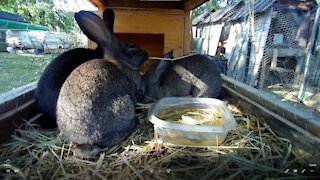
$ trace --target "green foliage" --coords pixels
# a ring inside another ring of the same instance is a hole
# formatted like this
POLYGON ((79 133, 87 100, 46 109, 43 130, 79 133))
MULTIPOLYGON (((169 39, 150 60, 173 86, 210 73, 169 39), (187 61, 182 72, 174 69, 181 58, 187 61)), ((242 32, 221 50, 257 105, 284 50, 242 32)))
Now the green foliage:
POLYGON ((78 27, 75 22, 72 12, 68 12, 64 11, 54 8, 53 1, 51 0, 2 0, 0 3, 0 9, 4 11, 10 12, 19 15, 25 19, 25 21, 31 24, 36 24, 46 26, 50 28, 54 31, 64 32, 69 33, 79 28, 78 27))
POLYGON ((213 9, 217 9, 218 5, 217 7, 217 1, 215 0, 210 0, 205 3, 201 5, 193 10, 193 17, 195 17, 205 12, 209 11, 213 9))
POLYGON ((222 7, 223 4, 232 4, 240 0, 208 0, 207 2, 201 5, 193 10, 193 17, 195 17, 205 12, 207 12, 213 9, 216 10, 221 7, 222 7))

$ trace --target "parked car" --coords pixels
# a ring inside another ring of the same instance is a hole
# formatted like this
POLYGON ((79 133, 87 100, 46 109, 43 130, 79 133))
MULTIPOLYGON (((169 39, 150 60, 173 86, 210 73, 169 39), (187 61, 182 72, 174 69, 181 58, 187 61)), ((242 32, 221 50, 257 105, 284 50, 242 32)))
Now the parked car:
POLYGON ((34 49, 36 53, 40 51, 45 52, 49 52, 53 51, 57 49, 68 49, 70 45, 70 39, 68 35, 64 33, 45 31, 32 30, 28 31, 22 30, 24 31, 18 30, 6 30, 6 40, 7 46, 12 48, 13 50, 20 49, 25 50, 30 49, 34 49))

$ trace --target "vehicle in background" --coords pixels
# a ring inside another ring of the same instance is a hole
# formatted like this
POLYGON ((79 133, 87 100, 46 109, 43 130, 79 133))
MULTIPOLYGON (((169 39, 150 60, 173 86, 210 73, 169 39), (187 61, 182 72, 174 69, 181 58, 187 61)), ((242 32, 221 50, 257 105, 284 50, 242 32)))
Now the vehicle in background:
POLYGON ((54 52, 59 49, 68 49, 70 46, 70 36, 65 33, 61 33, 49 31, 29 30, 12 30, 7 29, 1 31, 5 31, 5 41, 7 48, 6 49, 10 51, 21 50, 28 50, 33 49, 35 53, 49 53, 54 52))

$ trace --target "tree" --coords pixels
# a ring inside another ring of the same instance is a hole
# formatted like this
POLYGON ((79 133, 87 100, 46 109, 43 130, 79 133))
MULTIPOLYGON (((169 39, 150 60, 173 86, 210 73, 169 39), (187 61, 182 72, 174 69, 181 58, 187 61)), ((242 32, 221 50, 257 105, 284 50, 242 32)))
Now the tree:
POLYGON ((53 0, 2 0, 0 3, 0 9, 12 13, 17 14, 24 18, 26 22, 32 24, 36 24, 46 26, 50 28, 54 31, 63 32, 69 33, 79 28, 78 27, 75 22, 74 17, 72 12, 68 12, 54 8, 53 0))
POLYGON ((193 10, 193 17, 196 17, 201 14, 205 12, 210 11, 213 9, 217 9, 218 5, 217 7, 217 3, 216 0, 211 0, 207 1, 206 3, 204 3, 198 7, 193 10))
POLYGON ((193 17, 195 17, 205 12, 206 12, 210 11, 214 9, 216 10, 224 5, 232 4, 240 0, 209 0, 205 3, 204 3, 198 7, 193 10, 193 17))

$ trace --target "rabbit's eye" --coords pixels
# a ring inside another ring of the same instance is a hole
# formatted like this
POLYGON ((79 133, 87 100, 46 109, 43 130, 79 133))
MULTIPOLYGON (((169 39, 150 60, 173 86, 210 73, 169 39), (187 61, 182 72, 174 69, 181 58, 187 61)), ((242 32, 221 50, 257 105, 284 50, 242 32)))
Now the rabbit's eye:
POLYGON ((133 47, 129 47, 131 48, 128 48, 128 52, 131 53, 136 53, 137 51, 137 49, 133 47))

